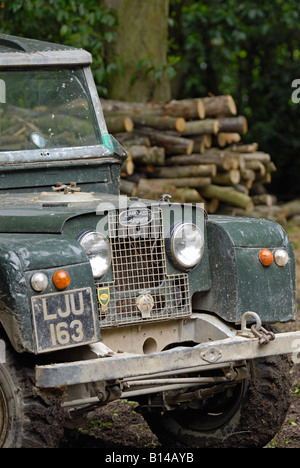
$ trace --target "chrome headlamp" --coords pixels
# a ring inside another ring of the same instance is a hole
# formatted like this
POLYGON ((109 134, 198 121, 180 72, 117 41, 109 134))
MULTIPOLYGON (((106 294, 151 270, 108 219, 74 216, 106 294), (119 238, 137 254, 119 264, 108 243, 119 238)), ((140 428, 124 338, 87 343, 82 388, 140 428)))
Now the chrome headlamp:
POLYGON ((170 253, 174 261, 183 269, 190 269, 196 266, 200 261, 203 255, 204 249, 204 236, 202 231, 199 227, 192 223, 182 223, 174 227, 171 235, 170 244, 170 253))
POLYGON ((110 245, 108 239, 103 235, 94 231, 89 231, 82 234, 79 239, 79 242, 85 251, 89 259, 92 269, 93 275, 95 279, 100 278, 106 273, 110 266, 111 262, 111 258, 110 245))

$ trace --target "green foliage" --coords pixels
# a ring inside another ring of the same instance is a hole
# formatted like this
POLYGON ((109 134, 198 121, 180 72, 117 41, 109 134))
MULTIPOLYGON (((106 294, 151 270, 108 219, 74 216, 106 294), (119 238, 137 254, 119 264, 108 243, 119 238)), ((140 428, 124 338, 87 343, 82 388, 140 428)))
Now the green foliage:
POLYGON ((107 93, 107 81, 109 73, 118 67, 118 62, 105 65, 105 48, 112 42, 116 40, 116 35, 112 28, 116 25, 117 19, 116 12, 103 6, 98 0, 81 0, 80 2, 73 0, 9 0, 0 3, 0 29, 2 33, 38 39, 83 48, 89 51, 93 57, 93 64, 92 69, 99 93, 104 97, 107 93))
POLYGON ((299 63, 300 55, 300 16, 299 3, 295 0, 246 0, 238 2, 234 0, 204 0, 200 1, 178 0, 171 0, 170 52, 180 58, 178 69, 182 75, 181 97, 193 97, 205 95, 209 92, 216 94, 232 94, 236 101, 239 111, 248 118, 249 126, 248 141, 258 141, 261 149, 270 153, 278 168, 278 177, 274 187, 279 195, 299 195, 299 176, 300 162, 298 156, 300 148, 300 140, 298 136, 298 123, 300 115, 300 104, 294 104, 291 99, 293 90, 291 86, 293 81, 300 77, 299 63))

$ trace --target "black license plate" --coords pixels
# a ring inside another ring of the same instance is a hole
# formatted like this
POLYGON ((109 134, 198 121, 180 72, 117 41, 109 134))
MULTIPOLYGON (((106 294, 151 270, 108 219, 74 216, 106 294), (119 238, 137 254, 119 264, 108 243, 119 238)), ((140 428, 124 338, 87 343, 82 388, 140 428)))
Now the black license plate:
POLYGON ((33 297, 32 302, 33 313, 35 332, 38 352, 52 351, 56 349, 66 348, 94 342, 97 340, 93 302, 91 288, 82 289, 33 297))

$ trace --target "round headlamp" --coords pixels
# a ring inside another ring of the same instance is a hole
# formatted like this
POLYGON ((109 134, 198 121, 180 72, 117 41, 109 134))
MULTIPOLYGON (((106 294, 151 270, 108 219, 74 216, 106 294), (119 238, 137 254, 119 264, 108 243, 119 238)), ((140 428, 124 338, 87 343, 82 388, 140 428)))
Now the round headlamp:
POLYGON ((110 266, 111 262, 111 258, 110 247, 108 239, 103 235, 94 231, 90 231, 85 233, 80 237, 79 241, 81 245, 84 249, 89 259, 91 265, 94 278, 100 278, 106 273, 110 266))
POLYGON ((171 236, 171 240, 170 244, 171 250, 171 254, 176 263, 183 269, 190 269, 196 266, 202 258, 204 250, 204 238, 202 230, 199 227, 192 223, 182 223, 175 227, 171 236))

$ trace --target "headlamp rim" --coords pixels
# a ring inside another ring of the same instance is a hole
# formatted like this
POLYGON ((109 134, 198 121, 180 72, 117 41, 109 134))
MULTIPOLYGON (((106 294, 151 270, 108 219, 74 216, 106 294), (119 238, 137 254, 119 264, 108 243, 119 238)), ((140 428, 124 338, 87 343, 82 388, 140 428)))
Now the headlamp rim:
POLYGON ((109 239, 103 234, 92 229, 90 229, 82 232, 78 235, 77 240, 83 249, 85 250, 85 249, 82 243, 87 236, 91 234, 96 234, 97 236, 101 236, 102 238, 107 244, 109 252, 109 260, 107 268, 99 275, 95 275, 93 271, 92 264, 87 254, 87 256, 90 262, 93 274, 94 279, 99 279, 103 277, 107 272, 111 266, 112 257, 111 253, 111 249, 109 239))
POLYGON ((169 255, 176 266, 185 271, 189 271, 192 270, 198 266, 202 258, 204 253, 205 243, 204 234, 199 226, 194 223, 190 221, 182 221, 172 226, 170 234, 169 251, 169 255), (200 250, 200 255, 197 261, 190 265, 183 264, 179 259, 175 251, 174 242, 176 235, 181 228, 188 225, 190 225, 195 227, 201 235, 202 239, 202 246, 200 250))

